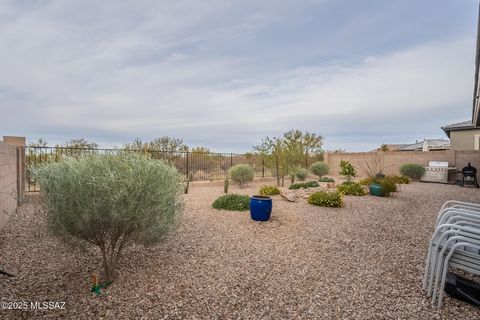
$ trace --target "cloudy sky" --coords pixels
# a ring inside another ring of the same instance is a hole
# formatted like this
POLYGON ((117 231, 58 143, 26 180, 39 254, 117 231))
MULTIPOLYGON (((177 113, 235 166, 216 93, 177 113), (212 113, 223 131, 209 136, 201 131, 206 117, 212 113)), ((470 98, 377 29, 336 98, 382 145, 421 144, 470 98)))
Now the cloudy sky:
POLYGON ((84 137, 105 147, 120 145, 137 137, 147 140, 166 135, 183 139, 188 145, 209 147, 214 151, 235 152, 249 151, 264 136, 277 136, 292 128, 316 132, 324 137, 326 149, 369 150, 383 143, 406 143, 421 139, 446 137, 440 127, 449 123, 466 120, 471 117, 475 46, 478 2, 473 0, 454 1, 446 0, 315 0, 293 1, 271 0, 148 1, 86 0, 0 0, 0 135, 22 135, 31 141, 43 136, 50 144, 61 143, 74 137, 84 137))

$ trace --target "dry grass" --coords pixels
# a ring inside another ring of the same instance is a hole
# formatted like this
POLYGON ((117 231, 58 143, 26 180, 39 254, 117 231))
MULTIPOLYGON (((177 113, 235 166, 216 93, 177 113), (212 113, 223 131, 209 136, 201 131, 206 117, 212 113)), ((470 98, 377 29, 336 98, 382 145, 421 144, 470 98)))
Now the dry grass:
MULTIPOLYGON (((186 197, 186 206, 179 229, 167 241, 153 248, 132 247, 128 249, 122 263, 118 280, 98 298, 89 292, 92 273, 101 270, 99 257, 95 250, 89 248, 86 253, 72 252, 44 234, 43 225, 32 222, 32 204, 25 205, 0 233, 1 268, 18 276, 11 279, 0 277, 0 295, 3 301, 66 301, 66 310, 0 312, 0 318, 25 318, 35 316, 50 318, 62 317, 80 319, 104 318, 115 319, 143 318, 271 319, 299 318, 314 319, 480 319, 480 310, 462 302, 446 297, 443 310, 437 313, 420 289, 427 244, 433 228, 437 211, 446 199, 479 201, 480 191, 448 185, 416 183, 402 186, 402 190, 391 198, 366 197, 347 197, 345 208, 323 208, 311 206, 301 199, 296 204, 274 197, 272 220, 264 224, 250 220, 248 212, 218 211, 210 207, 213 200, 223 194, 223 183, 194 183, 186 197)), ((230 187, 231 191, 253 195, 264 182, 255 182, 244 188, 230 187)))

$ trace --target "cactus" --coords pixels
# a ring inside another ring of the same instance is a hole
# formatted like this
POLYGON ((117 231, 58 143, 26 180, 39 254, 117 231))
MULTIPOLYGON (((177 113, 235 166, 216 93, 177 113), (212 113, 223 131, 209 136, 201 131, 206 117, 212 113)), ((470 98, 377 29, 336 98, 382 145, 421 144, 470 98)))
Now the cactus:
POLYGON ((186 180, 184 189, 184 193, 187 194, 188 194, 189 186, 189 180, 186 180))
POLYGON ((227 176, 224 181, 224 193, 227 194, 228 192, 229 184, 229 180, 227 176))

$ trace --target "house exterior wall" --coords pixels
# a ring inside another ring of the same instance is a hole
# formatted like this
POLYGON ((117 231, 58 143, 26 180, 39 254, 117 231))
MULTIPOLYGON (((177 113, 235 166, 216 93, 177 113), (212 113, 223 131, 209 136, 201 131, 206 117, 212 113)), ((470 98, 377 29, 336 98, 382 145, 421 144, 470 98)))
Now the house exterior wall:
POLYGON ((476 129, 474 130, 467 130, 451 131, 450 133, 451 149, 460 151, 464 151, 475 150, 475 135, 480 135, 480 129, 476 129))

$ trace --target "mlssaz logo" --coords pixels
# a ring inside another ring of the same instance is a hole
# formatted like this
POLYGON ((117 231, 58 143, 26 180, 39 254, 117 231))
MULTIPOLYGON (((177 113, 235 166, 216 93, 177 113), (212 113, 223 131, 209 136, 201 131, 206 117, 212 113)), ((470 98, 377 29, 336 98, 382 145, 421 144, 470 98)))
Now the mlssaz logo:
POLYGON ((65 310, 65 302, 41 302, 37 301, 35 302, 31 302, 31 309, 42 310, 52 310, 56 309, 65 310))

